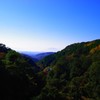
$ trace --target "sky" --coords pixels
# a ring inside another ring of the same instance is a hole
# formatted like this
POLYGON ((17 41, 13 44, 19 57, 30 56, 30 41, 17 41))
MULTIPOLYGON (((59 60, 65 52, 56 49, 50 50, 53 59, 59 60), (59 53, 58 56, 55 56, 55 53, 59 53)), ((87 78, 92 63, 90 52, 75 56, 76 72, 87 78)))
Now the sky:
POLYGON ((100 0, 0 0, 0 43, 2 43, 6 45, 6 46, 18 51, 58 51, 63 49, 68 45, 79 42, 92 41, 90 40, 100 39, 100 0))

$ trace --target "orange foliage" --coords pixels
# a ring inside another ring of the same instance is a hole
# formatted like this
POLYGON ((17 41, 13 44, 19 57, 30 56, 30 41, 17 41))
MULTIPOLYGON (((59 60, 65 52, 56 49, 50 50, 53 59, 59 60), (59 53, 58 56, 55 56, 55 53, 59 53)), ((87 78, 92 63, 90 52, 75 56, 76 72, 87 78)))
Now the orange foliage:
POLYGON ((95 43, 93 42, 89 42, 91 43, 86 43, 85 46, 89 46, 95 43))
POLYGON ((5 55, 5 53, 1 52, 0 53, 0 59, 4 57, 5 55))
POLYGON ((90 100, 92 99, 82 96, 82 98, 81 96, 82 100, 90 100))
POLYGON ((95 53, 95 52, 100 50, 100 45, 97 46, 89 51, 91 52, 89 53, 93 53, 91 54, 95 53))

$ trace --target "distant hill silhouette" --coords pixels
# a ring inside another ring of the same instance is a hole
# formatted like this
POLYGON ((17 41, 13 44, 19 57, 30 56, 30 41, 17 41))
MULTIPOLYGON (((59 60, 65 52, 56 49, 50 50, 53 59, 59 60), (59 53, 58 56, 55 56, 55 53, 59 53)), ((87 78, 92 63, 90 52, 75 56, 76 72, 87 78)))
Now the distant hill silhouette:
POLYGON ((44 58, 49 55, 56 53, 54 52, 21 52, 21 54, 28 56, 26 57, 31 57, 33 60, 34 61, 36 62, 44 58))
POLYGON ((46 57, 47 56, 54 54, 54 52, 45 52, 37 54, 33 57, 35 58, 39 60, 40 60, 46 57))

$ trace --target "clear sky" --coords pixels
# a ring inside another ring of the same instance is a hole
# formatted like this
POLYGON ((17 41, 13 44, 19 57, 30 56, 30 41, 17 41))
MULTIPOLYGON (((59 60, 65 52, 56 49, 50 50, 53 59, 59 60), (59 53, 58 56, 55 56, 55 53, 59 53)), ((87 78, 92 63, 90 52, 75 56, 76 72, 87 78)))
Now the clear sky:
POLYGON ((0 0, 0 42, 13 49, 23 51, 56 51, 60 50, 64 48, 68 45, 77 42, 90 41, 96 39, 100 39, 100 0, 0 0))

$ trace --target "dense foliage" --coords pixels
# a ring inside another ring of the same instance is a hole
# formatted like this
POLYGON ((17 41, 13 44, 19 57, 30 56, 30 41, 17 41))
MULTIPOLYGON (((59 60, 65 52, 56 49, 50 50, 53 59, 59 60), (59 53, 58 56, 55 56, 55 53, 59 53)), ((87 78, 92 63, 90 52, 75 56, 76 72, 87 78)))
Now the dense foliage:
POLYGON ((2 44, 0 44, 0 99, 3 100, 100 100, 100 95, 99 97, 100 91, 100 39, 97 40, 88 42, 76 43, 68 46, 64 49, 63 50, 56 53, 48 56, 43 59, 36 64, 29 58, 22 55, 17 52, 6 47, 2 44))
POLYGON ((45 76, 46 74, 46 84, 44 88, 42 89, 41 93, 38 97, 37 96, 38 100, 45 100, 44 98, 48 99, 49 100, 100 100, 100 95, 99 97, 100 91, 100 40, 94 40, 96 41, 77 43, 73 44, 68 46, 63 50, 53 55, 51 55, 40 61, 39 64, 41 67, 42 69, 44 66, 43 72, 45 76))
POLYGON ((5 45, 1 44, 0 45, 0 100, 30 100, 31 97, 36 96, 39 94, 42 87, 43 83, 40 76, 37 75, 38 69, 39 69, 37 65, 30 59, 26 57, 23 57, 22 55, 15 51, 5 47, 5 45))

